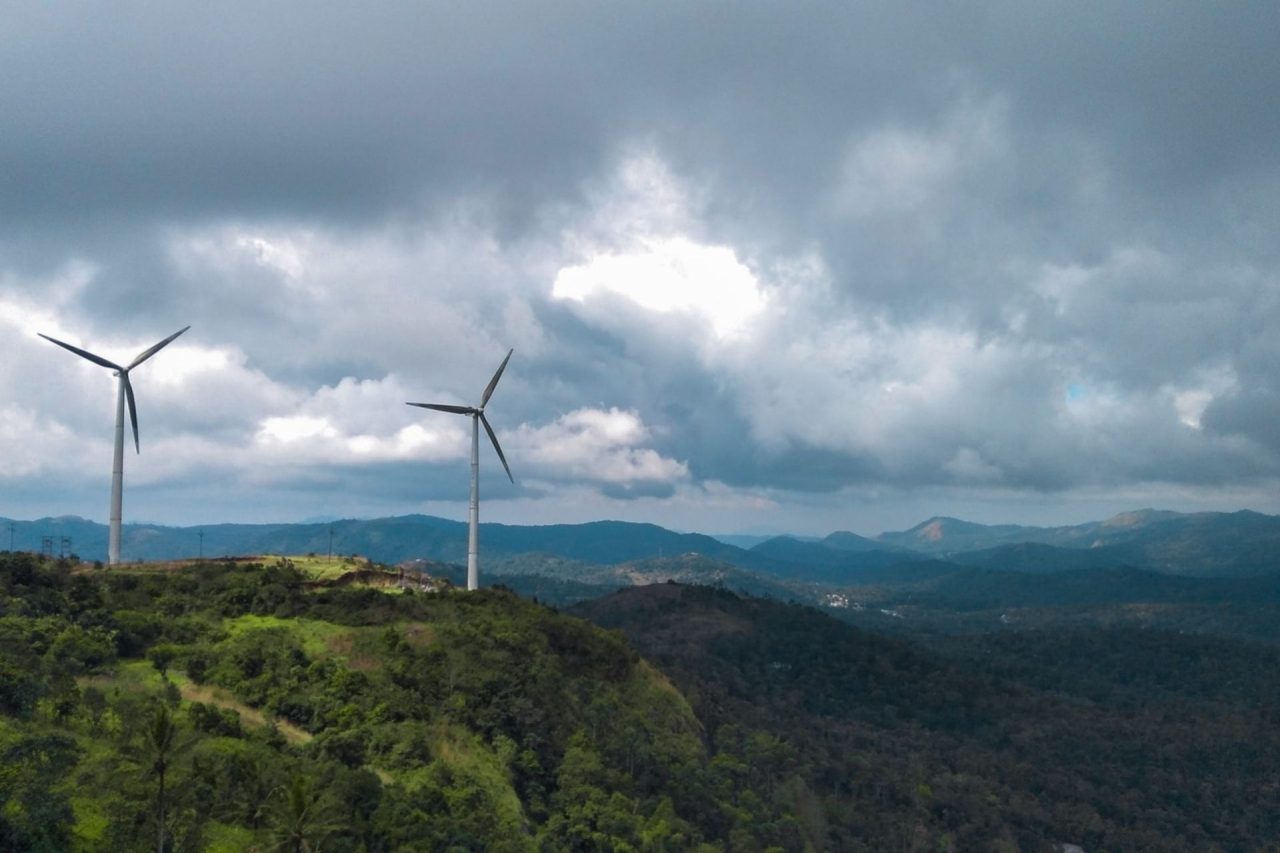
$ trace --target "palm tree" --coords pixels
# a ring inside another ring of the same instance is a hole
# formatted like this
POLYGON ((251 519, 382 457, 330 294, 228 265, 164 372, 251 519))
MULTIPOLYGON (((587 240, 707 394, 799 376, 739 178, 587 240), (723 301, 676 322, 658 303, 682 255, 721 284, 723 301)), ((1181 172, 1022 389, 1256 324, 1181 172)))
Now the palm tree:
POLYGON ((325 792, 315 790, 310 779, 297 774, 287 785, 276 789, 271 816, 271 849, 280 853, 318 853, 321 843, 340 826, 326 817, 328 810, 321 801, 325 792))
POLYGON ((167 833, 166 819, 167 797, 166 785, 169 771, 175 759, 190 746, 190 741, 179 736, 179 730, 170 710, 163 702, 157 702, 152 716, 146 725, 141 743, 130 750, 132 759, 140 766, 148 776, 154 776, 158 783, 155 805, 157 838, 156 853, 165 853, 167 833))

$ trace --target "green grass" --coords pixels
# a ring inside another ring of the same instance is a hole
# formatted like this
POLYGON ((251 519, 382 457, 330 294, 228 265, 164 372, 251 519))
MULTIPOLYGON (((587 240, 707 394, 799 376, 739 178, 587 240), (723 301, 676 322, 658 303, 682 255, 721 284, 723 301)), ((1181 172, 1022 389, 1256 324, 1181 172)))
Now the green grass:
POLYGON ((110 675, 93 676, 87 679, 87 683, 93 683, 105 690, 116 687, 122 691, 135 693, 140 692, 157 693, 164 688, 164 679, 148 660, 119 660, 116 665, 114 674, 110 675))
MULTIPOLYGON (((239 558, 261 563, 266 566, 279 564, 286 561, 311 581, 334 580, 350 572, 365 570, 368 566, 366 559, 355 557, 300 555, 265 554, 251 558, 239 558)), ((165 573, 200 565, 204 563, 215 564, 217 560, 201 561, 188 558, 147 562, 126 563, 111 570, 120 573, 140 574, 165 573)), ((91 564, 82 564, 77 571, 91 571, 91 564)))
POLYGON ((331 559, 325 556, 271 555, 263 555, 263 564, 272 564, 286 560, 310 580, 333 580, 349 572, 363 570, 366 566, 365 561, 361 559, 352 560, 335 556, 331 559))
POLYGON ((331 655, 335 644, 341 638, 354 632, 351 628, 322 621, 299 618, 283 618, 266 615, 247 614, 237 617, 224 619, 223 626, 230 636, 236 636, 253 631, 272 629, 283 629, 298 638, 308 656, 314 657, 331 655))
POLYGON ((251 614, 224 620, 223 627, 232 637, 256 630, 283 629, 296 637, 309 658, 334 658, 355 669, 372 669, 381 667, 380 639, 387 626, 365 626, 357 627, 343 626, 319 620, 288 618, 251 614))

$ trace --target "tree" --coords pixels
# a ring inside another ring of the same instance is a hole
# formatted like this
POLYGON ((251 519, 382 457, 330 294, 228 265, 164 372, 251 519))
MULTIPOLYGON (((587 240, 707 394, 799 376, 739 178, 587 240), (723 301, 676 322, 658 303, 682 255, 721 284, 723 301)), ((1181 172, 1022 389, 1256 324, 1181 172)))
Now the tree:
POLYGON ((66 791, 58 784, 78 761, 79 751, 72 739, 61 735, 24 737, 0 753, 0 848, 8 850, 51 851, 66 850, 70 845, 70 832, 73 816, 66 791))
POLYGON ((283 853, 311 853, 318 850, 321 843, 340 827, 327 816, 333 812, 324 800, 322 790, 317 790, 308 777, 296 774, 286 786, 276 789, 269 812, 271 849, 283 853))
POLYGON ((153 645, 146 653, 147 658, 163 678, 167 679, 167 672, 171 664, 181 653, 181 647, 167 643, 153 645))
POLYGON ((93 627, 87 630, 78 625, 70 624, 55 639, 49 652, 53 664, 72 675, 95 671, 114 662, 116 657, 116 646, 111 633, 100 627, 93 627))
POLYGON ((18 664, 9 660, 5 657, 0 657, 0 712, 17 717, 25 717, 31 713, 43 692, 42 686, 39 678, 18 664))
POLYGON ((141 741, 130 750, 130 756, 143 770, 146 775, 157 780, 155 802, 157 853, 165 853, 168 834, 166 811, 168 804, 168 791, 166 787, 174 761, 191 745, 189 739, 183 738, 170 709, 163 702, 156 702, 153 707, 152 715, 145 727, 141 741))

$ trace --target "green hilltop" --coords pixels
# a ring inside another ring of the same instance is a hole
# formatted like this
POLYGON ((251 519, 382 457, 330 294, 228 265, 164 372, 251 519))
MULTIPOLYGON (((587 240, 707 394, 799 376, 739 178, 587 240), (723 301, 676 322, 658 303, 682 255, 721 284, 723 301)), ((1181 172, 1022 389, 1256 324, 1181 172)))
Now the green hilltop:
POLYGON ((319 587, 292 561, 192 565, 168 570, 85 572, 23 554, 0 556, 0 849, 156 850, 162 810, 166 849, 481 850, 695 848, 720 836, 715 777, 698 723, 683 696, 616 635, 500 590, 430 595, 392 588, 319 587), (692 792, 683 809, 676 809, 669 793, 692 792), (159 763, 168 763, 161 803, 159 763), (167 725, 173 733, 167 741, 155 734, 167 725))

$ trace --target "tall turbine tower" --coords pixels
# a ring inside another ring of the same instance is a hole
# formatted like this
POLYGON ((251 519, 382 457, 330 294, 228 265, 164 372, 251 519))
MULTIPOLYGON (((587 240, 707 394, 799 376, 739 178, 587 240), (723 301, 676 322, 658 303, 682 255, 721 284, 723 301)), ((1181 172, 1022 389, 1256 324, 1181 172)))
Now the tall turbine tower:
POLYGON ((114 371, 118 381, 109 532, 108 565, 117 565, 120 561, 124 427, 123 422, 126 400, 135 443, 135 452, 140 453, 135 400, 128 373, 141 364, 191 327, 187 326, 140 353, 127 367, 123 367, 99 356, 41 333, 40 336, 94 363, 114 371))
POLYGON ((467 581, 468 590, 478 589, 478 536, 479 512, 479 426, 483 426, 510 480, 514 483, 508 464, 494 432, 484 414, 484 410, 512 354, 513 348, 508 353, 485 389, 479 407, 426 403, 406 403, 409 405, 439 411, 467 415, 472 419, 471 465, 471 490, 470 494, 467 581))

